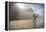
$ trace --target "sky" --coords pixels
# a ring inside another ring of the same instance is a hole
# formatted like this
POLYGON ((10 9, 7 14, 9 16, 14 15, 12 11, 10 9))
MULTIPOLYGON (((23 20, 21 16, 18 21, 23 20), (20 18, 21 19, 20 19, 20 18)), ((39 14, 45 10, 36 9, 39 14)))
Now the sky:
POLYGON ((27 4, 17 3, 17 4, 21 9, 24 8, 22 9, 28 8, 26 9, 31 8, 32 8, 33 12, 34 13, 40 15, 42 15, 43 17, 44 5, 42 4, 27 4))
MULTIPOLYGON (((32 8, 34 12, 35 13, 36 13, 43 16, 43 12, 44 8, 43 10, 44 6, 43 8, 44 5, 37 5, 33 4, 32 7, 32 8)), ((24 2, 35 3, 43 3, 43 0, 16 0, 16 2, 24 2)), ((29 7, 31 6, 29 5, 28 5, 29 7)))
POLYGON ((43 15, 44 7, 44 5, 40 4, 35 4, 37 5, 33 4, 32 7, 32 8, 34 12, 35 13, 41 15, 43 15))

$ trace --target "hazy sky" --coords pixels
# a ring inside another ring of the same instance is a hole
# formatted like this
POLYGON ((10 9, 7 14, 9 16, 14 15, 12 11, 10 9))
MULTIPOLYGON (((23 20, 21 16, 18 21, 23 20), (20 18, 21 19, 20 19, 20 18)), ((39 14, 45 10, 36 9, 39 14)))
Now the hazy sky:
POLYGON ((34 12, 35 13, 41 15, 43 15, 44 7, 44 5, 40 4, 35 5, 34 3, 32 6, 32 8, 34 12))
MULTIPOLYGON (((32 7, 32 8, 35 14, 36 13, 40 15, 43 15, 43 5, 37 5, 33 4, 32 7)), ((16 0, 16 2, 24 2, 35 3, 43 3, 43 0, 16 0)), ((30 5, 29 6, 30 8, 30 5)))
POLYGON ((26 9, 31 8, 32 8, 33 12, 34 13, 39 15, 43 15, 43 10, 44 12, 43 8, 44 10, 44 5, 42 4, 27 4, 17 3, 17 4, 22 10, 24 7, 24 10, 26 6, 26 9))

